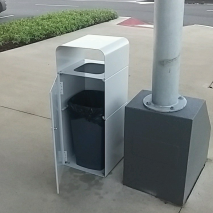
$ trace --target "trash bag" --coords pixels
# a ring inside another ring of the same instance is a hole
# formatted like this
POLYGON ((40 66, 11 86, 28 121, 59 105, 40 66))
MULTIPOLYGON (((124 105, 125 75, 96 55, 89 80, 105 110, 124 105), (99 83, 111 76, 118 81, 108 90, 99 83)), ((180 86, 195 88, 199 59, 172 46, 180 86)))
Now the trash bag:
POLYGON ((105 125, 104 124, 104 118, 103 120, 104 112, 104 92, 102 91, 88 90, 83 90, 83 91, 75 95, 69 100, 68 105, 72 119, 85 118, 87 121, 95 123, 101 126, 105 125))
POLYGON ((69 112, 70 112, 71 124, 72 142, 77 165, 90 169, 97 170, 103 170, 105 165, 105 128, 103 116, 104 116, 104 92, 100 91, 90 90, 85 90, 78 93, 71 98, 68 102, 69 112))

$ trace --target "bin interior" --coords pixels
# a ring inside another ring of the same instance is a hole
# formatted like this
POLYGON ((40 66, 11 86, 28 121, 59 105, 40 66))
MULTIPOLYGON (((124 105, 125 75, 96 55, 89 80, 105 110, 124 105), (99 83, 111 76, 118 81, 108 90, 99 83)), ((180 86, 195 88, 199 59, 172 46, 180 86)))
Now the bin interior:
POLYGON ((87 63, 85 64, 84 64, 80 66, 73 70, 80 72, 87 73, 97 74, 100 74, 104 73, 105 69, 104 64, 91 63, 87 63))
POLYGON ((90 78, 86 78, 78 76, 62 74, 60 76, 60 82, 63 82, 63 93, 61 96, 62 121, 63 139, 64 151, 67 151, 67 161, 66 165, 92 173, 100 176, 104 176, 104 170, 100 171, 92 170, 81 167, 76 164, 75 153, 74 155, 72 141, 71 129, 71 125, 69 113, 69 109, 67 107, 68 100, 74 95, 83 90, 93 90, 104 91, 104 83, 102 80, 98 79, 90 78))

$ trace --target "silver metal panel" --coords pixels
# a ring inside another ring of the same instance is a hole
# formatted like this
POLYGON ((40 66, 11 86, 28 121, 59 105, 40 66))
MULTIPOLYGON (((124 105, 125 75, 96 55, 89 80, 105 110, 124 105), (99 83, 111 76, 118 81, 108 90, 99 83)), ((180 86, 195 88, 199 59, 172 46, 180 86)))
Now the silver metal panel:
POLYGON ((83 60, 84 60, 84 51, 81 49, 77 48, 73 48, 61 46, 59 46, 56 51, 56 58, 57 72, 61 72, 64 69, 70 66, 83 60))
POLYGON ((125 38, 119 37, 108 36, 94 35, 87 35, 80 38, 74 40, 62 45, 64 47, 72 47, 89 49, 100 50, 105 53, 105 50, 112 49, 116 48, 114 46, 114 45, 124 39, 126 40, 125 38))
POLYGON ((68 105, 68 101, 72 96, 85 89, 85 78, 77 76, 67 75, 61 74, 60 77, 60 83, 63 83, 63 95, 61 95, 61 107, 62 109, 67 107, 68 105))
POLYGON ((115 50, 109 54, 106 54, 105 57, 105 79, 107 79, 112 76, 116 73, 123 69, 129 65, 129 43, 127 39, 124 39, 119 42, 115 44, 114 45, 115 50))
POLYGON ((105 176, 109 175, 108 174, 117 164, 123 157, 124 153, 124 116, 125 106, 123 106, 105 121, 105 176))
POLYGON ((104 61, 104 56, 103 52, 102 52, 99 50, 89 49, 85 49, 84 52, 85 59, 94 60, 104 61))
POLYGON ((59 121, 59 109, 58 104, 59 106, 58 99, 58 95, 57 78, 53 85, 50 94, 51 111, 52 123, 52 131, 53 137, 54 151, 55 165, 56 179, 57 193, 59 193, 59 186, 61 179, 61 178, 63 171, 63 165, 62 150, 60 134, 59 121))
POLYGON ((66 110, 62 111, 62 122, 63 132, 62 130, 63 134, 63 140, 64 152, 65 150, 67 154, 66 155, 66 159, 64 155, 64 163, 69 162, 70 162, 70 156, 73 155, 72 137, 71 132, 71 124, 69 114, 68 107, 66 110))
MULTIPOLYGON (((62 114, 62 139, 63 143, 64 151, 67 151, 67 161, 70 162, 70 156, 73 155, 72 139, 71 132, 71 126, 68 108, 68 102, 71 97, 81 91, 84 90, 85 86, 85 78, 80 77, 76 76, 60 74, 60 83, 63 83, 63 93, 60 97, 61 109, 63 109, 62 114)), ((64 162, 65 164, 65 159, 64 162)))
POLYGON ((110 77, 127 66, 128 66, 129 62, 129 43, 127 39, 122 37, 105 36, 95 35, 87 35, 80 38, 62 45, 62 46, 58 47, 56 52, 57 60, 57 70, 60 71, 65 68, 86 58, 88 49, 93 50, 101 51, 104 57, 105 65, 105 79, 110 77))
POLYGON ((128 101, 128 67, 127 67, 122 70, 114 75, 110 78, 105 81, 105 119, 106 119, 110 116, 118 109, 128 101))
POLYGON ((62 118, 62 108, 60 102, 61 104, 61 91, 63 83, 60 82, 60 75, 57 75, 56 82, 57 87, 56 85, 57 94, 59 95, 57 95, 58 109, 58 113, 59 125, 60 139, 61 143, 62 157, 62 161, 63 165, 65 163, 64 154, 64 150, 63 137, 63 133, 62 135, 63 131, 62 118))

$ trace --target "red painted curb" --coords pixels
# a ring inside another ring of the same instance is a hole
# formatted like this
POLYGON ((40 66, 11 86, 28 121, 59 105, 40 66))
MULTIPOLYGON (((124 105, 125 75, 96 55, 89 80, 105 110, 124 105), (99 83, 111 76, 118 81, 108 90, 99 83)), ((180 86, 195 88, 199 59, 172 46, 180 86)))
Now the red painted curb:
POLYGON ((134 18, 130 18, 118 24, 119 25, 123 26, 136 27, 140 27, 153 28, 152 25, 149 24, 134 18))

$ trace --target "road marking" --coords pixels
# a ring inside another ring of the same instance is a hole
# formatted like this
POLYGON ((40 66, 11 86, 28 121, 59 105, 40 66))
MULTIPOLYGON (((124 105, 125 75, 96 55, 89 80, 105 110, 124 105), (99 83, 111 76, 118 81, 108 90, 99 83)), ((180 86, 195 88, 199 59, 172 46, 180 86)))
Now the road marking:
MULTIPOLYGON (((124 1, 118 0, 120 1, 112 0, 101 0, 101 2, 105 2, 116 3, 130 3, 145 4, 154 4, 154 2, 142 2, 144 1, 141 2, 140 0, 136 1, 136 0, 135 1, 131 0, 133 1, 129 0, 131 1, 125 0, 127 1, 123 0, 124 1)), ((72 1, 79 2, 100 2, 100 0, 74 0, 72 1)))
POLYGON ((207 12, 213 12, 213 10, 207 10, 207 12))
POLYGON ((150 4, 154 4, 154 2, 150 2, 136 1, 128 1, 126 2, 132 3, 143 4, 141 5, 150 4))
POLYGON ((136 3, 144 5, 147 4, 154 4, 154 2, 136 2, 136 3))
POLYGON ((68 5, 57 5, 43 4, 34 4, 37 6, 44 6, 57 7, 68 7, 66 6, 71 7, 78 7, 80 6, 68 5))
POLYGON ((154 28, 154 25, 144 24, 142 25, 135 25, 139 27, 150 28, 154 28))
POLYGON ((151 24, 149 24, 137 19, 133 18, 128 18, 130 19, 127 19, 119 23, 118 24, 118 25, 132 27, 139 27, 148 28, 152 28, 153 30, 154 26, 151 24))
POLYGON ((4 16, 0 17, 1 19, 4 18, 13 17, 15 15, 6 15, 8 16, 4 16))

